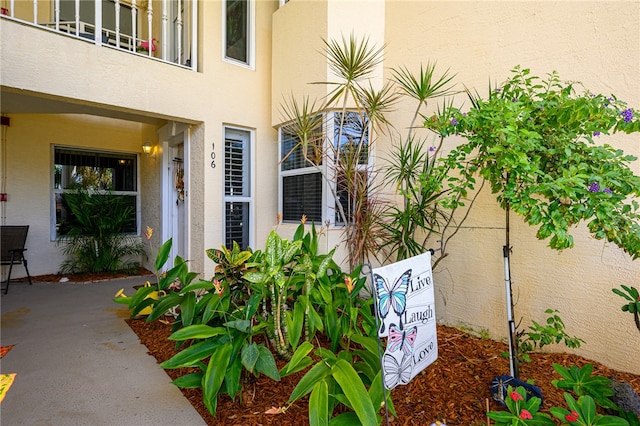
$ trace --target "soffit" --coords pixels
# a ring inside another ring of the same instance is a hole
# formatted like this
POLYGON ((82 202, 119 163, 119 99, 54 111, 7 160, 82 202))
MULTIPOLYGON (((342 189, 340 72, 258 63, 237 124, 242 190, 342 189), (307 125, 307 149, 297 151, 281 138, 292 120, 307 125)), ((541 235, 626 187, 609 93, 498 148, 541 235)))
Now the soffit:
POLYGON ((131 121, 155 125, 162 123, 163 119, 130 111, 115 109, 93 104, 87 104, 75 103, 69 100, 38 96, 27 92, 8 90, 3 87, 0 96, 0 111, 5 114, 84 114, 118 119, 131 121))

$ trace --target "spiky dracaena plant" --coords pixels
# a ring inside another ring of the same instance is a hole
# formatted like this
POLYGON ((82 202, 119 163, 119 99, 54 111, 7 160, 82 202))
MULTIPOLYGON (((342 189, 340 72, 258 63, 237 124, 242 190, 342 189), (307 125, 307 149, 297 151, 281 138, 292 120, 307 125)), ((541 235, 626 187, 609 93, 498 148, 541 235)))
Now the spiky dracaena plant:
MULTIPOLYGON (((299 101, 292 95, 282 105, 284 128, 299 141, 289 152, 284 154, 283 161, 298 148, 306 164, 314 167, 322 174, 336 202, 337 221, 344 226, 344 241, 348 250, 348 258, 351 269, 357 264, 373 257, 383 261, 389 256, 405 258, 425 251, 431 235, 458 223, 453 223, 451 211, 443 210, 438 204, 443 194, 442 181, 447 175, 449 169, 435 166, 440 151, 425 151, 427 144, 415 136, 415 124, 424 114, 430 100, 451 94, 452 75, 447 71, 440 76, 435 75, 435 64, 427 64, 415 77, 406 67, 391 71, 393 78, 376 90, 372 82, 382 63, 383 47, 376 47, 366 38, 358 40, 353 35, 348 39, 324 41, 324 56, 335 80, 316 83, 328 85, 331 89, 324 102, 312 101, 306 97, 299 101), (381 169, 375 169, 370 160, 376 135, 386 133, 399 141, 385 171, 386 179, 379 181, 377 176, 381 169), (402 136, 387 118, 401 97, 416 103, 415 113, 410 117, 407 135, 402 136), (403 207, 394 207, 376 194, 382 193, 384 183, 396 188, 403 200, 403 207), (335 134, 329 136, 332 143, 327 143, 322 127, 324 117, 323 113, 329 110, 336 111, 335 134)), ((440 147, 444 136, 437 134, 438 140, 432 145, 440 147)), ((447 239, 443 238, 441 244, 443 254, 447 239)), ((459 197, 467 195, 460 191, 459 197)))
POLYGON ((394 96, 388 85, 376 91, 371 85, 362 84, 369 79, 381 62, 382 49, 373 48, 367 39, 359 41, 352 36, 349 40, 335 41, 324 41, 325 49, 323 53, 337 81, 317 83, 333 86, 325 102, 313 101, 306 97, 299 102, 293 94, 289 100, 285 100, 281 108, 286 131, 293 135, 298 142, 289 152, 283 155, 283 161, 296 150, 300 150, 302 158, 308 166, 315 167, 325 181, 330 183, 328 187, 336 201, 335 206, 338 222, 344 225, 346 242, 349 250, 348 260, 351 268, 372 254, 376 255, 380 247, 361 241, 354 243, 361 234, 359 226, 368 226, 367 235, 375 241, 382 238, 381 219, 373 216, 380 209, 364 208, 373 205, 373 198, 367 199, 375 175, 369 160, 372 141, 370 130, 384 121, 384 112, 394 100, 394 96), (336 111, 336 132, 330 137, 340 143, 327 143, 323 131, 324 113, 327 109, 336 111), (355 106, 355 111, 347 108, 351 101, 355 106))

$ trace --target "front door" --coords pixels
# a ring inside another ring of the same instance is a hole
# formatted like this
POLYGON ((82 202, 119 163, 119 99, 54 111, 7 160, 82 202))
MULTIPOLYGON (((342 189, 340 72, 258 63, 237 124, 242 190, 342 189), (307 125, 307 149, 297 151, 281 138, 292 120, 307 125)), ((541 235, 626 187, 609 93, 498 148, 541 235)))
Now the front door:
POLYGON ((164 180, 165 184, 163 201, 165 214, 163 227, 165 240, 172 238, 172 247, 169 267, 173 266, 174 259, 178 256, 188 260, 188 188, 186 153, 183 134, 178 134, 168 143, 164 155, 165 168, 166 172, 164 180))

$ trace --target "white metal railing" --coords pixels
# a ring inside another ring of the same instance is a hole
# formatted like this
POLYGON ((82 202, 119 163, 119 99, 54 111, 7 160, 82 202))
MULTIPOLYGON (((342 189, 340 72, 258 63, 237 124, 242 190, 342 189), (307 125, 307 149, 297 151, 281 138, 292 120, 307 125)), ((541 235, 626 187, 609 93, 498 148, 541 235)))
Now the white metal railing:
POLYGON ((134 54, 141 55, 197 70, 197 28, 198 0, 93 0, 93 15, 87 5, 87 1, 75 0, 73 4, 73 10, 69 10, 69 2, 65 2, 63 11, 61 0, 9 0, 8 8, 2 7, 0 17, 65 34, 80 39, 92 41, 97 45, 120 49, 134 54), (130 22, 123 21, 121 17, 128 15, 132 18, 130 22), (158 9, 161 13, 160 18, 154 15, 158 9), (143 36, 141 29, 147 30, 143 36))

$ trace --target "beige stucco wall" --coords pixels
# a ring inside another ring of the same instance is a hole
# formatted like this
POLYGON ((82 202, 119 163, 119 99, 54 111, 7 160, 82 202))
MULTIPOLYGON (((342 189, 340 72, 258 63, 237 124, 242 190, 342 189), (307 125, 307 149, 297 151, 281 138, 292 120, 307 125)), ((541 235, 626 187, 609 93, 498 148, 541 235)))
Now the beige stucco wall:
MULTIPOLYGON (((531 69, 533 74, 543 76, 556 69, 563 80, 581 81, 591 91, 615 95, 638 109, 640 101, 640 2, 453 2, 431 1, 412 2, 390 1, 386 8, 386 67, 405 65, 414 70, 422 63, 436 60, 441 71, 450 67, 459 83, 486 96, 488 81, 498 83, 509 76, 509 69, 518 64, 531 69)), ((640 360, 633 354, 640 352, 640 335, 634 327, 631 315, 620 311, 623 300, 610 291, 621 284, 640 286, 640 262, 634 262, 617 248, 591 238, 582 226, 575 230, 575 248, 557 254, 535 238, 535 230, 512 216, 511 224, 513 253, 511 264, 516 318, 525 329, 534 320, 545 321, 545 308, 558 309, 570 336, 578 336, 588 342, 578 351, 581 355, 603 362, 612 367, 640 373, 640 360)), ((488 329, 493 337, 505 337, 507 332, 502 247, 504 243, 504 214, 486 189, 462 232, 451 241, 450 255, 435 273, 438 318, 444 322, 488 329)), ((602 139, 638 157, 640 153, 640 136, 616 135, 602 139)), ((409 115, 406 108, 394 116, 398 121, 409 115)), ((635 161, 632 169, 640 175, 640 163, 635 161)), ((459 106, 466 99, 461 95, 456 100, 459 106)), ((564 345, 549 349, 567 350, 564 345)))
MULTIPOLYGON (((548 71, 558 70, 561 79, 579 81, 592 91, 615 95, 637 108, 640 104, 640 2, 500 2, 398 1, 385 1, 383 20, 376 8, 370 16, 368 6, 374 2, 351 2, 343 9, 351 21, 373 23, 374 31, 384 28, 385 56, 385 77, 390 78, 390 67, 406 66, 417 72, 421 64, 437 61, 437 70, 457 73, 458 88, 468 87, 485 96, 489 82, 496 84, 508 78, 510 69, 519 64, 544 77, 548 71), (356 13, 351 9, 354 5, 361 6, 356 13)), ((576 248, 559 253, 546 248, 546 242, 537 241, 534 230, 512 216, 511 227, 513 254, 511 263, 516 319, 525 329, 533 320, 544 321, 546 308, 558 309, 569 334, 587 341, 577 353, 619 369, 640 373, 640 361, 631 355, 640 351, 640 334, 635 330, 631 316, 620 311, 623 300, 610 291, 621 284, 640 286, 640 265, 617 248, 591 238, 582 226, 574 231, 576 248)), ((505 218, 489 191, 485 189, 462 231, 449 244, 449 257, 440 264, 435 274, 438 319, 443 322, 487 330, 494 338, 505 338, 507 331, 503 256, 505 218)), ((301 82, 319 81, 317 66, 305 76, 308 64, 316 64, 320 56, 314 46, 325 33, 320 24, 306 25, 310 16, 322 17, 321 11, 330 10, 337 16, 341 2, 293 1, 274 14, 274 87, 274 100, 282 92, 308 90, 301 82), (287 67, 294 59, 299 65, 295 77, 287 67)), ((640 137, 616 135, 602 140, 624 149, 631 154, 640 156, 640 137)), ((403 135, 416 105, 400 103, 398 112, 389 117, 403 135)), ((332 34, 348 33, 356 24, 344 22, 334 26, 329 22, 332 34)), ((376 148, 382 156, 389 147, 389 141, 379 137, 376 148)), ((355 33, 360 37, 369 36, 362 25, 355 33)), ((457 105, 463 105, 466 99, 462 95, 454 99, 457 105)), ((333 231, 328 246, 340 239, 333 231)), ((634 162, 634 171, 640 175, 640 162, 634 162)), ((447 144, 454 145, 461 140, 450 140, 447 144)), ((563 345, 551 350, 567 350, 563 345)))

